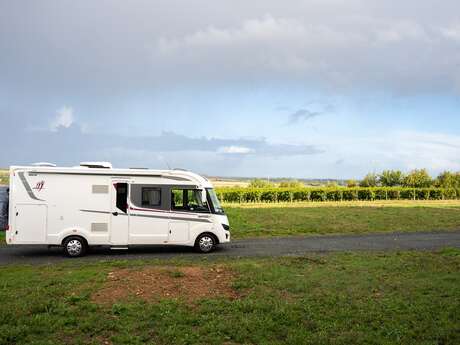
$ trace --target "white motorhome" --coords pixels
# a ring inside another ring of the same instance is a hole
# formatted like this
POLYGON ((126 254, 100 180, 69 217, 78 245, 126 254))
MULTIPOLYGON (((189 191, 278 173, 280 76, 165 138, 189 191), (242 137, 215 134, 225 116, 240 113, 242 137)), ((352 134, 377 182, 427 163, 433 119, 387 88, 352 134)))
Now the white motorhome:
POLYGON ((9 217, 6 238, 7 244, 15 245, 26 244, 41 244, 62 246, 66 255, 74 257, 84 255, 88 247, 104 245, 116 249, 126 249, 130 246, 152 244, 194 246, 199 252, 211 252, 218 244, 230 241, 229 222, 221 206, 211 183, 206 178, 192 172, 179 170, 113 169, 110 164, 96 163, 83 163, 78 167, 28 166, 14 166, 10 167, 9 217))

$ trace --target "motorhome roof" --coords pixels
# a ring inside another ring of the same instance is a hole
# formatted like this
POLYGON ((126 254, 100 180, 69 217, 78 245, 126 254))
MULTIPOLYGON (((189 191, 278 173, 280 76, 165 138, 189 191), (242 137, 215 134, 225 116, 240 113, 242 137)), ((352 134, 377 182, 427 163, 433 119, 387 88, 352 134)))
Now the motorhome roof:
POLYGON ((189 181, 203 186, 204 187, 211 187, 209 180, 198 174, 184 170, 166 170, 144 169, 139 169, 99 168, 81 167, 83 166, 71 167, 55 167, 33 166, 12 166, 9 168, 13 171, 21 170, 26 171, 47 174, 61 174, 84 175, 98 175, 121 176, 157 177, 174 178, 182 178, 189 181))

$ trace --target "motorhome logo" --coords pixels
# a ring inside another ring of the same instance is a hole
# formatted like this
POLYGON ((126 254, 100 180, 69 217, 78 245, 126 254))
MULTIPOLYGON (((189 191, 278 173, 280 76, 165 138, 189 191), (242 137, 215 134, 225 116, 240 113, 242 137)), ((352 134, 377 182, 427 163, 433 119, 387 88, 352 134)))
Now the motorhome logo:
POLYGON ((33 187, 34 190, 41 191, 43 188, 45 183, 44 181, 40 181, 36 183, 35 187, 33 187))

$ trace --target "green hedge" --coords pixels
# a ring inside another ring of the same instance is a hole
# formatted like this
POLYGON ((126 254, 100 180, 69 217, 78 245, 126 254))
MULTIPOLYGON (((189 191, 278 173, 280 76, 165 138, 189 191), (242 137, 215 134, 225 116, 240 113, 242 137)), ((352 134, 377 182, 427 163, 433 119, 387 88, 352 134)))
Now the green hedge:
POLYGON ((381 187, 369 188, 356 187, 354 188, 216 188, 219 199, 224 202, 231 203, 270 202, 286 202, 309 201, 315 202, 328 201, 383 200, 447 200, 460 199, 460 189, 430 188, 381 187))

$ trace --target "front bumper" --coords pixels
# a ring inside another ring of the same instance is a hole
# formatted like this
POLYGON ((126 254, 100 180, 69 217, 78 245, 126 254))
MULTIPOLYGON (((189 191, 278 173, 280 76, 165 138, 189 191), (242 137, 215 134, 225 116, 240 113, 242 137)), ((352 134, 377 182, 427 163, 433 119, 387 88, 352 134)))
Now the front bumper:
POLYGON ((230 241, 231 238, 230 231, 224 231, 224 237, 222 241, 220 242, 225 243, 231 242, 230 241))

